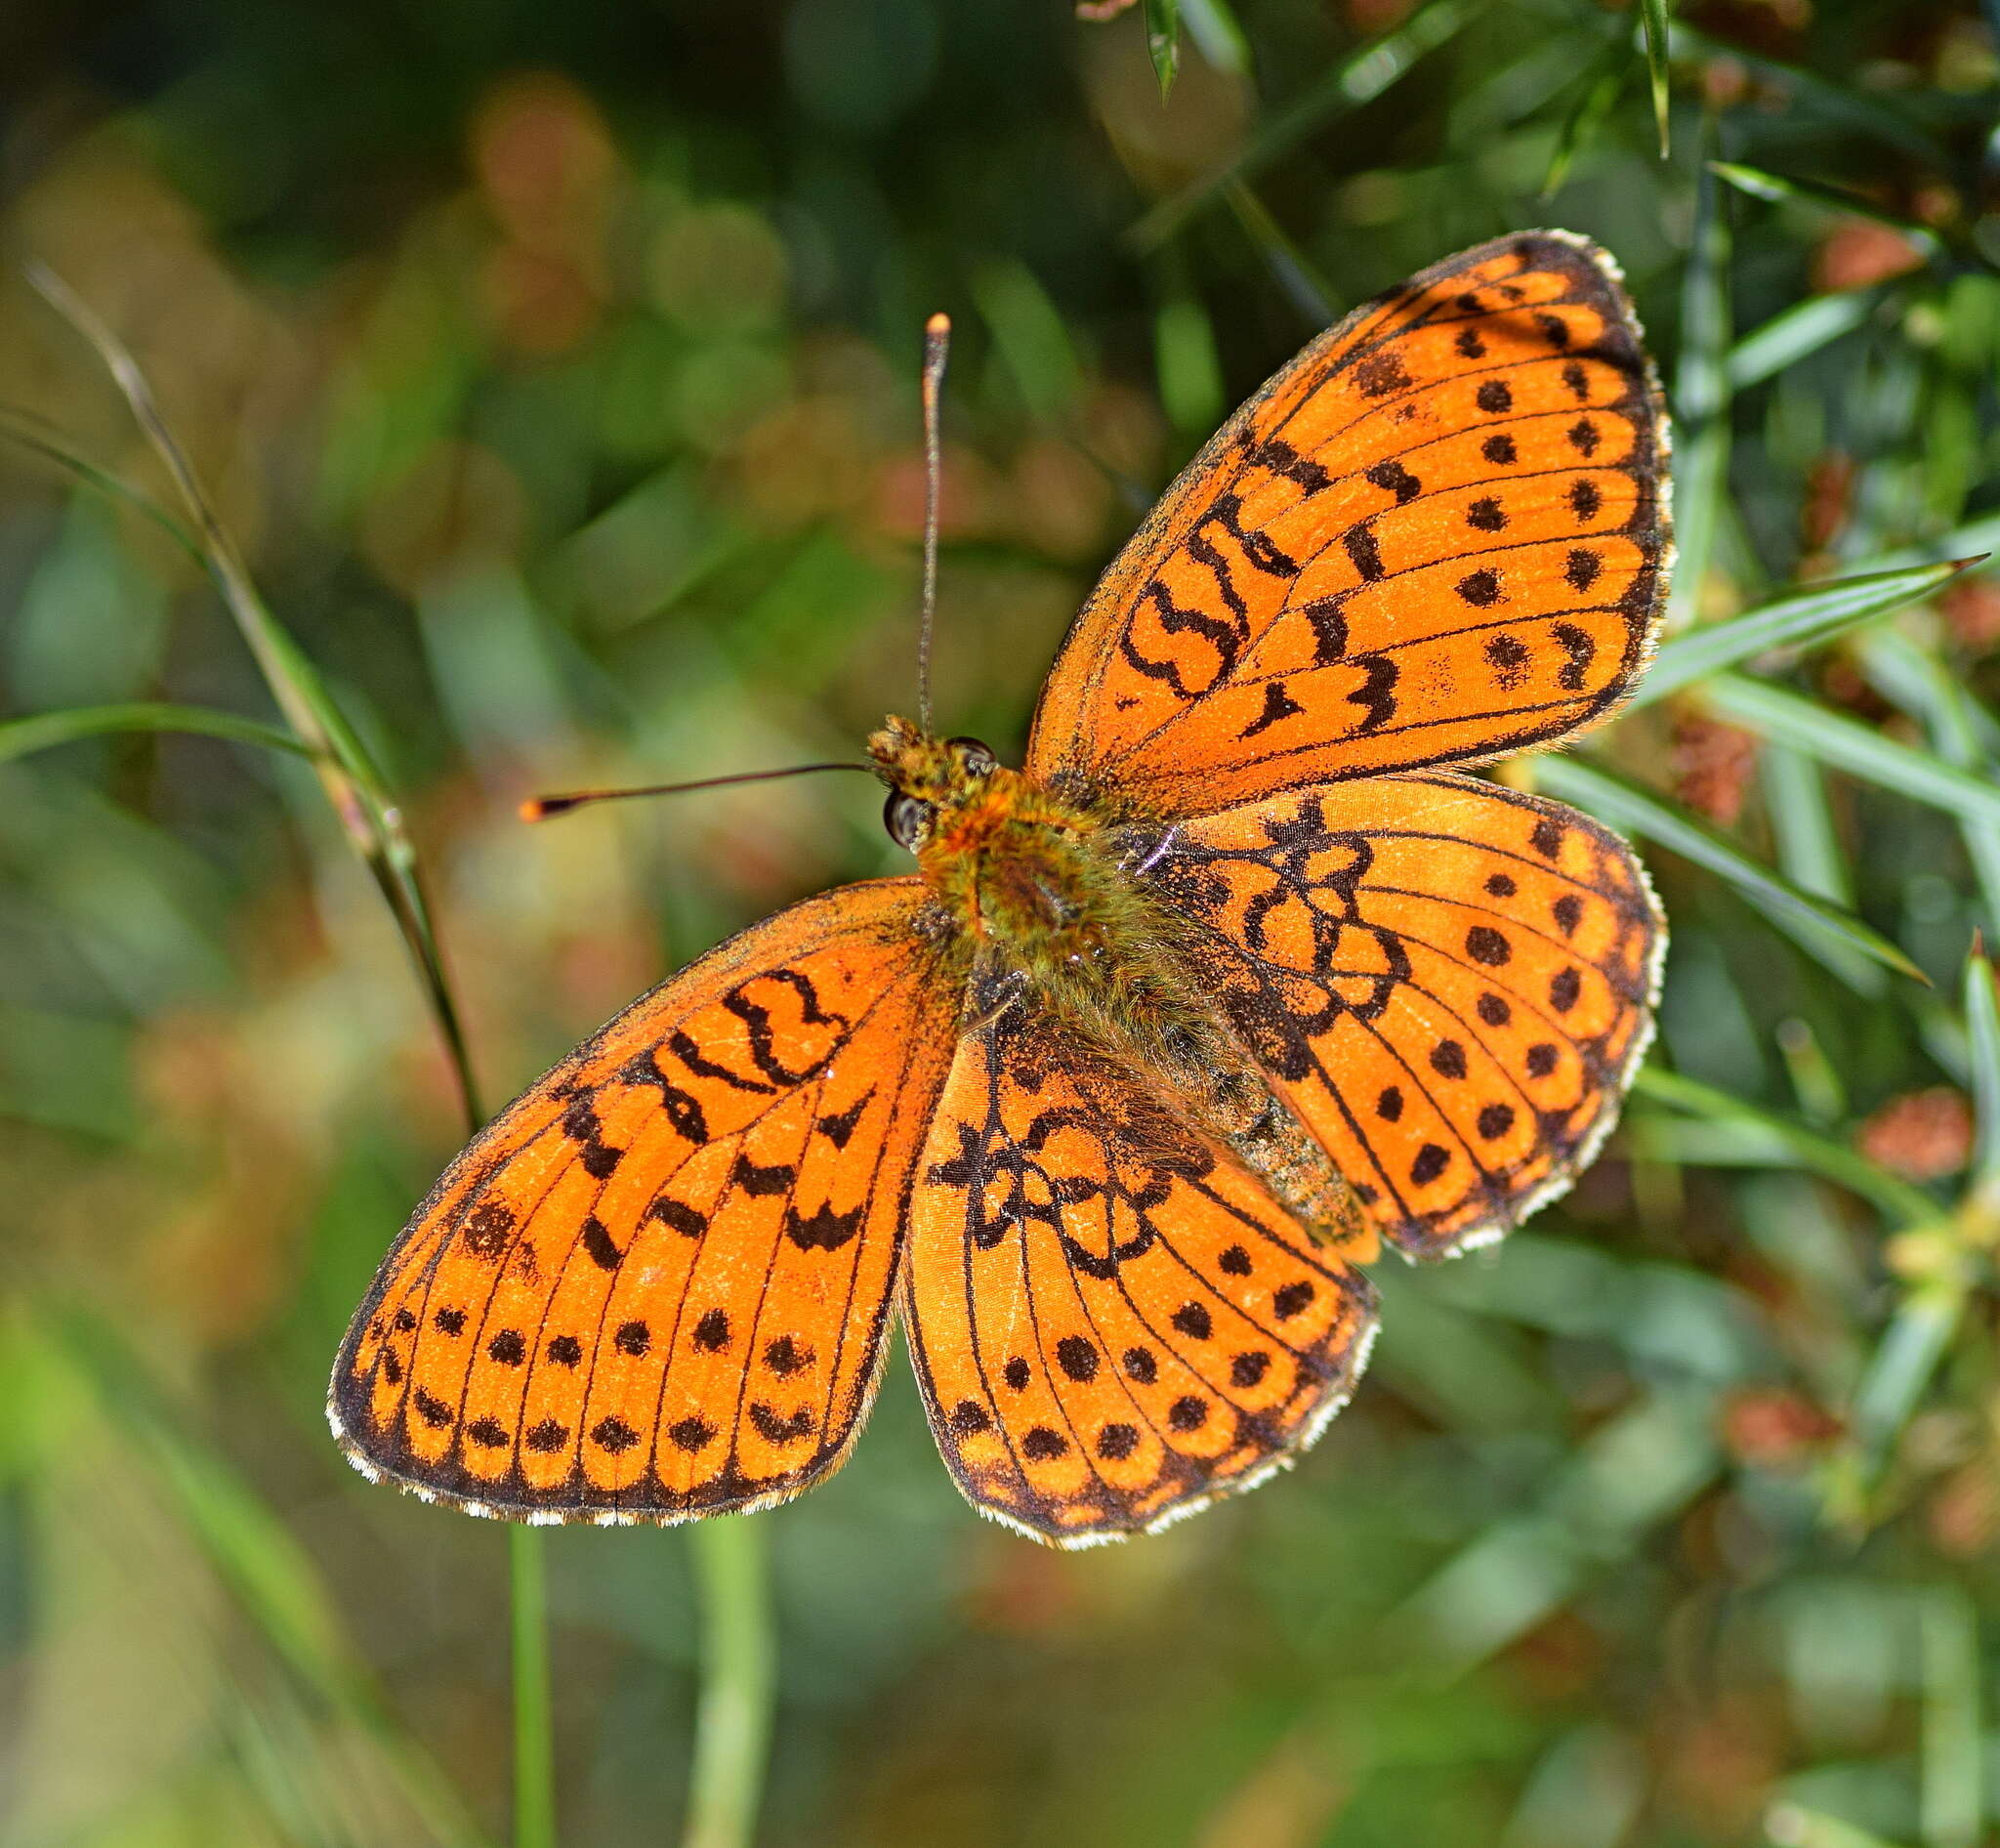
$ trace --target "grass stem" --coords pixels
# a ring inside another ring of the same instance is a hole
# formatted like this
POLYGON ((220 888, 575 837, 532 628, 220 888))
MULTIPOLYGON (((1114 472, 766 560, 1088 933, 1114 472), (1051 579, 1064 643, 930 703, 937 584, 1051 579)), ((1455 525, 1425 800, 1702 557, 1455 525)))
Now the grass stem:
MULTIPOLYGON (((404 940, 453 1071, 469 1134, 484 1120, 459 1004, 443 957, 414 843, 388 784, 305 653, 262 598, 244 559, 157 402, 149 382, 131 351, 78 295, 43 265, 31 264, 28 281, 97 353, 176 487, 193 526, 192 538, 281 711, 313 767, 350 844, 366 866, 404 940)), ((538 1530, 510 1529, 510 1557, 516 1766, 516 1839, 518 1848, 552 1848, 555 1842, 551 1679, 547 1637, 544 1537, 538 1530)), ((221 730, 213 718, 202 729, 221 730)))
POLYGON ((556 1843, 552 1697, 547 1626, 545 1535, 539 1528, 513 1525, 508 1531, 510 1552, 512 1651, 515 1742, 515 1848, 553 1848, 556 1843))
POLYGON ((698 1587, 705 1614, 701 1687, 684 1848, 746 1848, 753 1838, 767 1758, 775 1674, 775 1645, 771 1613, 766 1529, 760 1522, 744 1517, 724 1517, 699 1522, 690 1532, 698 1587))

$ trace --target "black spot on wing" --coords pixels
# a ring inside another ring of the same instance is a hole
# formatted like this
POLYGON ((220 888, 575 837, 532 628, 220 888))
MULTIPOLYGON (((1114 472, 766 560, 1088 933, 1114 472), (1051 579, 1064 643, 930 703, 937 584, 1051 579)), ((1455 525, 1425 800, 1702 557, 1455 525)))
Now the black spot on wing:
POLYGON ((783 1235, 800 1249, 833 1251, 847 1244, 858 1234, 865 1218, 866 1200, 846 1211, 837 1211, 828 1203, 822 1203, 810 1214, 801 1216, 794 1206, 787 1205, 783 1235))
POLYGON ((1397 663, 1383 655, 1363 655, 1355 658, 1353 664, 1361 668, 1367 676, 1363 685, 1345 695, 1348 700, 1363 708, 1365 716, 1355 731, 1356 735, 1364 735, 1386 724, 1395 715, 1396 704, 1394 690, 1399 675, 1397 663))
POLYGON ((746 1155, 739 1155, 731 1174, 732 1183, 745 1194, 755 1197, 783 1197, 796 1185, 797 1169, 790 1163, 762 1164, 755 1162, 746 1155))
POLYGON ((1587 631, 1573 624, 1560 621, 1552 625, 1552 633, 1564 651, 1566 659, 1558 676, 1559 683, 1565 691, 1580 692, 1586 688, 1588 671, 1596 654, 1596 643, 1587 631))
POLYGON ((1354 378, 1358 388, 1366 397, 1383 397, 1408 388, 1413 382, 1400 357, 1395 354, 1384 352, 1372 356, 1355 367, 1354 378))
POLYGON ((1493 670, 1495 681, 1504 691, 1511 691, 1525 683, 1530 655, 1528 648, 1516 637, 1504 633, 1488 637, 1483 646, 1483 654, 1493 670))
POLYGON ((1239 733, 1239 738, 1248 739, 1261 734, 1284 719, 1302 714, 1306 708, 1290 697, 1282 682, 1267 683, 1265 704, 1258 717, 1239 733))
POLYGON ((480 1201, 468 1216, 460 1234, 464 1245, 473 1256, 487 1262, 497 1260, 505 1250, 515 1225, 515 1213, 504 1202, 490 1197, 480 1201))
POLYGON ((1273 437, 1266 440, 1245 457, 1248 463, 1294 482, 1309 495, 1318 492, 1330 484, 1331 478, 1322 466, 1300 453, 1280 438, 1273 437))
POLYGON ((608 1272, 617 1270, 622 1261, 623 1253, 612 1239, 604 1224, 596 1215, 592 1214, 585 1217, 581 1236, 584 1248, 587 1254, 601 1269, 608 1272))
POLYGON ((1366 471, 1365 478, 1370 483, 1394 494, 1398 505, 1402 505, 1422 493, 1422 483, 1401 462, 1388 461, 1373 466, 1366 471))
POLYGON ((814 1125, 816 1132, 826 1137, 837 1150, 845 1150, 874 1094, 872 1087, 847 1110, 820 1117, 814 1125))
POLYGON ((1304 612, 1313 631, 1316 662, 1320 665, 1331 665, 1345 658, 1348 642, 1348 630, 1343 611, 1344 599, 1338 595, 1316 599, 1304 606, 1304 612))

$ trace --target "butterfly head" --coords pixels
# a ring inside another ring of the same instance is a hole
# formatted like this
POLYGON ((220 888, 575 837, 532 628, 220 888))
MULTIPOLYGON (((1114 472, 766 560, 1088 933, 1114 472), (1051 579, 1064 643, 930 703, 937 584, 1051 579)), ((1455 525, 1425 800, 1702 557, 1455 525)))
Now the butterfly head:
POLYGON ((892 838, 914 854, 936 835, 940 816, 955 816, 985 799, 999 765, 994 753, 982 742, 969 737, 939 738, 905 720, 893 717, 869 739, 869 753, 890 791, 885 803, 884 823, 892 838))

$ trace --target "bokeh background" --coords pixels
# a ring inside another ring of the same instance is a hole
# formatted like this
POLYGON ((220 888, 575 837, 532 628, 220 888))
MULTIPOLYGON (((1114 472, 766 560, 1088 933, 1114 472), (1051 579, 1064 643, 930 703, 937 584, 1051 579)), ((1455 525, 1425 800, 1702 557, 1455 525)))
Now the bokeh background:
MULTIPOLYGON (((1682 417, 1683 628, 1724 621, 1799 584, 1985 550, 1996 538, 2000 73, 1991 16, 1950 0, 1688 0, 1671 21, 1671 155, 1660 156, 1638 15, 1575 0, 1183 0, 1179 79, 1164 106, 1141 19, 968 0, 10 0, 0 42, 0 698, 10 719, 163 700, 284 723, 223 598, 159 525, 77 462, 174 508, 173 488, 91 348, 18 273, 43 260, 134 350, 265 595, 393 789, 425 872, 480 1084, 504 1098, 660 974, 781 902, 895 861, 859 778, 779 783, 521 826, 524 793, 835 757, 913 693, 919 329, 934 308, 955 315, 938 677, 943 723, 1018 753, 1042 669, 1097 568, 1220 416, 1333 314, 1464 243, 1541 222, 1592 232, 1623 260, 1682 417)), ((977 1521, 938 1467, 901 1362, 848 1470, 763 1525, 779 1659, 761 1841, 805 1844, 1451 1844, 1976 1848, 2000 1819, 2000 1409, 1990 1255, 2000 1215, 2000 1053, 1974 934, 1998 928, 2000 587, 1975 573, 1836 638, 1652 703, 1607 733, 1593 760, 1652 791, 1656 833, 1706 817, 1712 834, 1647 849, 1676 932, 1653 1072, 1599 1167, 1509 1245, 1440 1270, 1385 1274, 1386 1330, 1361 1397, 1295 1474, 1153 1540, 1060 1557, 977 1521), (1934 986, 1784 908, 1757 866, 1860 915, 1934 986)), ((511 1827, 506 1535, 361 1483, 331 1448, 319 1410, 330 1355, 376 1261, 463 1131, 450 1065, 390 912, 305 764, 255 743, 144 731, 79 735, 0 728, 0 1837, 27 1848, 479 1841, 511 1827)), ((699 1691, 701 1589, 686 1533, 560 1531, 548 1537, 562 1839, 620 1848, 678 1835, 699 1691)))

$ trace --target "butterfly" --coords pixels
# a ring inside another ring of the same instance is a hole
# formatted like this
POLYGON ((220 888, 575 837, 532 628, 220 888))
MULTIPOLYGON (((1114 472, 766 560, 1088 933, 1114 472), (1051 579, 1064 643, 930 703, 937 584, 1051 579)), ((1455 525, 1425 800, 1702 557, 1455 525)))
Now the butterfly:
POLYGON ((779 1504, 839 1469, 866 1417, 899 1316, 941 1457, 978 1509, 1036 1538, 1072 1547, 1155 1530, 1293 1461, 1348 1400, 1376 1332, 1373 1256, 1442 1257, 1496 1239, 1570 1183, 1603 1143, 1650 1034, 1665 922, 1630 849, 1583 814, 1465 772, 1505 753, 1562 743, 1613 711, 1647 662, 1670 566, 1666 421, 1641 332, 1610 257, 1578 235, 1542 231, 1479 245, 1365 305, 1306 348, 1219 430, 1121 552, 1077 616, 1043 691, 1021 771, 977 742, 892 718, 869 741, 891 833, 919 870, 823 893, 744 931, 637 1001, 509 1106, 447 1168, 387 1256, 339 1351, 328 1408, 335 1435, 360 1471, 474 1513, 536 1522, 661 1523, 779 1504))

